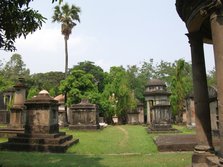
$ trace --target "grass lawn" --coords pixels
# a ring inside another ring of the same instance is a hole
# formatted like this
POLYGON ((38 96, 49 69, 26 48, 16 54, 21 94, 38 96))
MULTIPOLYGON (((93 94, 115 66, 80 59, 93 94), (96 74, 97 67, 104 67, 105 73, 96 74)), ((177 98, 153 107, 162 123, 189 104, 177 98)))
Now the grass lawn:
MULTIPOLYGON (((192 152, 163 153, 159 153, 153 141, 154 135, 148 134, 145 127, 139 126, 124 125, 122 126, 110 126, 102 130, 96 131, 71 131, 65 128, 60 130, 68 132, 66 134, 72 134, 76 137, 80 139, 80 142, 68 149, 67 153, 63 154, 39 153, 14 152, 0 151, 0 167, 17 167, 15 166, 28 167, 32 166, 35 167, 43 166, 56 167, 86 167, 110 167, 137 167, 180 167, 189 166, 191 163, 191 158, 192 152)), ((192 129, 191 131, 185 133, 192 133, 192 129)), ((2 142, 6 139, 2 139, 0 142, 2 142)))

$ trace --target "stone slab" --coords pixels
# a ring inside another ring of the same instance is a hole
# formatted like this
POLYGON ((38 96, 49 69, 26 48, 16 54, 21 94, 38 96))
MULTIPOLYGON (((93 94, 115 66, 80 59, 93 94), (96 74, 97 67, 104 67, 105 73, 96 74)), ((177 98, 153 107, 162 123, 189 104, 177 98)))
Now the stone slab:
POLYGON ((162 152, 169 151, 193 151, 196 144, 197 144, 196 140, 196 136, 194 135, 160 135, 162 136, 158 136, 154 141, 157 146, 158 150, 162 152))
POLYGON ((164 129, 154 129, 149 127, 147 131, 149 133, 180 133, 180 131, 176 129, 172 128, 164 129))
POLYGON ((0 128, 0 137, 9 137, 16 136, 18 134, 24 133, 24 129, 22 128, 0 128))

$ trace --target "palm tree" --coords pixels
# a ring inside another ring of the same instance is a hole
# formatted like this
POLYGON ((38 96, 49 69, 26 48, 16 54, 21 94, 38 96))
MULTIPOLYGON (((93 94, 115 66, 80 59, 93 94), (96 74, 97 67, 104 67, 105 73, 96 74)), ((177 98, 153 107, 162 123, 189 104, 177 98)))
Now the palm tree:
MULTIPOLYGON (((68 51, 67 42, 74 26, 76 26, 76 21, 80 22, 80 20, 79 13, 81 12, 80 8, 74 5, 69 6, 66 2, 61 8, 59 5, 55 6, 54 10, 54 14, 52 18, 52 22, 56 22, 61 23, 61 32, 63 36, 64 34, 65 46, 65 79, 67 78, 68 72, 68 51)), ((65 105, 66 121, 67 122, 68 122, 67 113, 67 105, 66 107, 67 99, 67 92, 65 92, 65 97, 64 101, 65 105)))
POLYGON ((80 8, 74 5, 69 6, 67 3, 61 7, 59 5, 55 6, 54 10, 54 14, 52 18, 53 20, 51 21, 56 22, 62 23, 61 24, 61 32, 63 36, 64 34, 65 46, 65 78, 67 77, 68 67, 68 55, 67 42, 72 31, 72 28, 77 25, 76 24, 75 21, 81 22, 80 21, 79 13, 81 12, 80 8))

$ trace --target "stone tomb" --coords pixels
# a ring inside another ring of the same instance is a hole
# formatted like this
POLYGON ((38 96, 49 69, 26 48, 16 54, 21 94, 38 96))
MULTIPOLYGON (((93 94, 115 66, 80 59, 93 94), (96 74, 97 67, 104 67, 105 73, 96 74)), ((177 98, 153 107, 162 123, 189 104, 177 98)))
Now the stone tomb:
POLYGON ((99 116, 98 114, 96 105, 94 104, 88 103, 90 102, 86 99, 83 99, 79 104, 75 104, 70 107, 70 122, 69 129, 76 129, 91 130, 98 129, 100 128, 99 123, 99 116))
POLYGON ((9 118, 9 111, 7 111, 7 107, 4 102, 4 96, 2 92, 0 92, 0 124, 7 124, 9 121, 8 122, 9 118))
POLYGON ((19 79, 15 86, 14 87, 15 92, 14 93, 13 105, 10 110, 10 122, 8 127, 11 128, 18 129, 22 129, 24 127, 26 114, 25 108, 24 104, 26 95, 26 89, 25 82, 24 78, 19 78, 19 79))
POLYGON ((144 108, 143 104, 139 103, 137 106, 137 109, 129 112, 127 114, 127 118, 128 124, 143 124, 144 122, 144 108))
POLYGON ((13 150, 18 151, 36 151, 57 152, 65 152, 68 147, 79 141, 79 139, 72 140, 73 135, 68 135, 64 132, 59 132, 58 117, 58 105, 57 101, 50 97, 48 91, 41 91, 37 96, 25 102, 25 106, 27 107, 25 128, 25 132, 22 134, 17 134, 17 136, 8 138, 8 142, 1 144, 1 149, 13 150))
POLYGON ((154 80, 149 80, 147 85, 146 88, 145 94, 145 98, 147 102, 147 122, 150 126, 149 127, 148 132, 177 132, 176 129, 173 129, 171 123, 171 118, 172 114, 170 106, 169 98, 170 94, 166 89, 166 86, 164 82, 158 79, 152 79, 154 80))
POLYGON ((8 89, 8 90, 3 92, 3 98, 4 98, 3 102, 5 106, 5 110, 1 110, 2 106, 0 109, 1 114, 0 114, 3 119, 3 120, 7 121, 6 123, 10 122, 9 123, 7 126, 8 127, 0 128, 0 135, 5 137, 6 136, 14 136, 18 133, 22 133, 24 132, 24 128, 26 113, 24 104, 26 95, 26 89, 25 82, 24 78, 19 78, 18 81, 13 88, 8 89), (7 109, 7 104, 11 104, 12 102, 12 107, 9 109, 7 109))

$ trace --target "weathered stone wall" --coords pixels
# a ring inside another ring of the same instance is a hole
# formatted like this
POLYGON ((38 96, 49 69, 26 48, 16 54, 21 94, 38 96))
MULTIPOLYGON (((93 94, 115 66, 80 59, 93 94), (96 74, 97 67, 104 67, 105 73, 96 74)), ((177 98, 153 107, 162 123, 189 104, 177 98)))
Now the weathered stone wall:
POLYGON ((128 124, 139 124, 139 113, 128 113, 127 116, 128 124))
POLYGON ((97 122, 97 118, 96 120, 97 114, 95 110, 88 111, 90 110, 72 110, 71 113, 71 121, 70 123, 74 125, 83 124, 96 124, 97 122))

